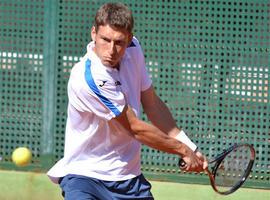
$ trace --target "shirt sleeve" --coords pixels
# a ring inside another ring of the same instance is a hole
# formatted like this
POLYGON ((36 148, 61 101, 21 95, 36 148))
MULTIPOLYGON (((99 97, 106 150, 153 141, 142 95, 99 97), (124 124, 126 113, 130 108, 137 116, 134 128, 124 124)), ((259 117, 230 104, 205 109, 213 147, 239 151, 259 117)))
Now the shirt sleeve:
POLYGON ((84 64, 84 71, 80 71, 77 66, 72 70, 68 85, 68 91, 69 103, 74 107, 81 112, 91 112, 96 115, 104 119, 109 120, 121 114, 126 102, 123 94, 114 81, 111 77, 107 77, 105 85, 100 84, 105 77, 100 74, 96 74, 94 79, 92 75, 91 64, 90 60, 86 60, 84 64))

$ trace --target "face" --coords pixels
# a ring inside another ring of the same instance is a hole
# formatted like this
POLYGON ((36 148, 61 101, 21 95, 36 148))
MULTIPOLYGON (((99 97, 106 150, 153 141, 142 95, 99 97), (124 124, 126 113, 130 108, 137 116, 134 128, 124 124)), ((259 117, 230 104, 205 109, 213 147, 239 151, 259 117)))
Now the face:
POLYGON ((127 31, 127 30, 119 28, 113 28, 108 25, 103 25, 105 26, 99 26, 98 31, 97 31, 95 27, 92 28, 91 33, 92 40, 95 41, 95 46, 94 51, 100 59, 103 65, 107 66, 108 67, 117 67, 120 61, 124 54, 126 49, 130 43, 132 38, 132 34, 127 31))

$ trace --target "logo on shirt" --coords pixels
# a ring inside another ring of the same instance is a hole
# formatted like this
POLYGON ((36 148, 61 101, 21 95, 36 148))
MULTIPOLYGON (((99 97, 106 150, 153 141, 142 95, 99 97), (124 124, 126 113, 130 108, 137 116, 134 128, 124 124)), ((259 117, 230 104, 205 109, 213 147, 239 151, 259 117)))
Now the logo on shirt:
POLYGON ((107 81, 101 81, 103 82, 98 85, 101 87, 103 87, 107 81))
MULTIPOLYGON (((106 81, 100 81, 102 82, 98 85, 101 87, 102 87, 108 82, 106 81)), ((115 86, 121 85, 121 82, 119 81, 115 81, 115 86)))
POLYGON ((116 86, 121 85, 121 82, 120 81, 116 81, 115 84, 116 86))

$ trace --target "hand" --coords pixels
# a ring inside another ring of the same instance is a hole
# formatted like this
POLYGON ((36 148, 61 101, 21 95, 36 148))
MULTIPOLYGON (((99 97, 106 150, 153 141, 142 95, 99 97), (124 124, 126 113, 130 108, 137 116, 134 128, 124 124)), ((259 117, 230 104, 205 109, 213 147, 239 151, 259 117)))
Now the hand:
POLYGON ((203 162, 203 170, 206 170, 208 167, 208 162, 207 157, 202 154, 201 152, 197 151, 195 153, 198 158, 203 162))
POLYGON ((182 158, 185 163, 185 165, 184 166, 180 166, 181 169, 190 172, 201 172, 208 168, 208 164, 207 159, 202 153, 198 151, 194 152, 189 149, 189 150, 186 155, 182 158))

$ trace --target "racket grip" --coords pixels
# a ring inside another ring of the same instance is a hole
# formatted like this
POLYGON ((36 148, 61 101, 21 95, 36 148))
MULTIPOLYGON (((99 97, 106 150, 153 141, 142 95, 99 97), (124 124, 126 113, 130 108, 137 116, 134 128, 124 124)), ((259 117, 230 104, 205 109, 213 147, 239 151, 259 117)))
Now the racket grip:
POLYGON ((181 157, 178 162, 178 166, 181 168, 185 168, 186 167, 186 163, 185 162, 181 157))

